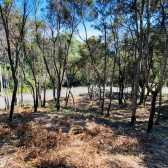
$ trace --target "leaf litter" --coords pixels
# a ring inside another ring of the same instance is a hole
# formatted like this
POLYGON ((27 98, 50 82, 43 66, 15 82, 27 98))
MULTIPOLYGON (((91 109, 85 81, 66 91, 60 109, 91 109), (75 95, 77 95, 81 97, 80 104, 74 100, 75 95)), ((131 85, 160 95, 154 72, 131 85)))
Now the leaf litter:
MULTIPOLYGON (((59 113, 49 103, 46 108, 39 107, 38 112, 34 113, 32 108, 15 108, 14 119, 10 124, 7 120, 10 111, 5 111, 1 112, 0 127, 0 167, 19 167, 45 168, 62 167, 77 167, 81 168, 100 167, 124 168, 159 167, 168 167, 168 135, 164 132, 162 124, 153 128, 154 129, 153 133, 148 134, 144 131, 147 124, 148 114, 146 109, 139 107, 137 111, 137 121, 135 127, 130 127, 128 123, 130 119, 131 111, 131 106, 119 106, 114 100, 112 107, 113 107, 109 118, 99 115, 99 111, 100 109, 97 102, 88 103, 88 99, 84 96, 75 96, 76 108, 76 112, 73 111, 73 102, 71 99, 67 108, 64 107, 64 102, 62 102, 62 107, 59 113)), ((164 125, 167 129, 165 122, 168 120, 164 120, 164 125)))

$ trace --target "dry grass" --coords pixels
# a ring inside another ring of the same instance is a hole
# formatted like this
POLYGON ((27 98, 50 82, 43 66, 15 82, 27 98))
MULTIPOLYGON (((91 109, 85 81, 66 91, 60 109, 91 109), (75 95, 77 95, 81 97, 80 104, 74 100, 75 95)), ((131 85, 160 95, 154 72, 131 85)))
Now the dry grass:
MULTIPOLYGON (((70 167, 86 168, 97 167, 107 168, 109 167, 120 168, 163 167, 168 164, 167 153, 168 155, 168 137, 165 133, 161 134, 157 132, 148 135, 144 131, 146 124, 146 120, 148 113, 141 106, 138 110, 138 121, 133 129, 128 124, 131 114, 129 102, 126 106, 118 106, 114 100, 112 107, 112 112, 110 118, 99 116, 99 108, 96 101, 90 102, 86 97, 82 96, 75 96, 75 99, 77 112, 73 112, 73 103, 71 99, 68 108, 64 108, 62 107, 60 112, 56 112, 49 104, 46 108, 39 108, 38 112, 34 114, 32 108, 15 108, 14 120, 10 123, 7 123, 8 111, 1 112, 0 127, 0 143, 1 147, 0 152, 0 167, 12 168, 27 167, 37 168, 70 167), (142 125, 141 122, 145 122, 142 125), (161 156, 157 154, 162 154, 161 156)), ((161 125, 154 129, 162 129, 161 125)))

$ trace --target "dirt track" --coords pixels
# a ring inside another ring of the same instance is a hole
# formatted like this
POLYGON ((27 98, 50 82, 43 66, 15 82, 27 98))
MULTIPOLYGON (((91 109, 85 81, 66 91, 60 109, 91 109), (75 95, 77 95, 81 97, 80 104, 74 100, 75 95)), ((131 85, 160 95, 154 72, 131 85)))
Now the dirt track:
MULTIPOLYGON (((76 88, 72 88, 71 90, 74 95, 77 94, 83 93, 87 93, 88 91, 86 87, 78 87, 76 88)), ((33 99, 32 94, 23 94, 24 103, 33 103, 33 99)), ((47 90, 46 95, 47 100, 51 100, 53 97, 53 91, 48 91, 47 90)), ((3 97, 0 97, 0 109, 6 108, 5 107, 5 102, 3 97)), ((66 89, 63 89, 61 93, 61 97, 67 96, 66 95, 66 89)), ((42 97, 43 99, 43 95, 42 93, 42 97)), ((17 95, 18 101, 19 99, 17 95)))
MULTIPOLYGON (((87 87, 78 87, 76 88, 72 88, 71 90, 74 95, 82 94, 84 93, 88 93, 88 91, 87 87)), ((31 94, 25 94, 23 95, 24 103, 33 103, 33 98, 31 94)), ((52 91, 48 91, 47 90, 46 95, 47 100, 51 100, 53 97, 53 93, 52 91)), ((0 109, 6 108, 5 107, 5 102, 3 97, 0 97, 0 109)), ((66 95, 66 88, 64 88, 63 90, 62 88, 61 97, 67 96, 66 95)), ((162 93, 168 93, 168 88, 163 88, 162 93)), ((113 92, 118 92, 118 88, 117 87, 113 87, 113 92)), ((110 88, 108 87, 106 87, 106 92, 109 92, 110 88)), ((131 88, 126 89, 128 88, 126 88, 125 91, 128 92, 126 91, 131 91, 131 88)), ((42 97, 43 99, 43 95, 42 93, 42 97)), ((97 89, 96 90, 97 92, 97 89)), ((19 98, 18 99, 19 101, 19 98)))

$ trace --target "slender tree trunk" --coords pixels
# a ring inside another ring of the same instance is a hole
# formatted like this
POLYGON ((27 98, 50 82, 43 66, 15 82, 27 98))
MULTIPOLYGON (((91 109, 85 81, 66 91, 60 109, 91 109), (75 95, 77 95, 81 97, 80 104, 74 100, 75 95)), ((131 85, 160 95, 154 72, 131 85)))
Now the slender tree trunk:
POLYGON ((38 104, 39 92, 38 94, 39 89, 38 85, 39 87, 39 84, 34 84, 36 85, 36 89, 35 102, 34 112, 37 112, 38 104))
POLYGON ((163 60, 161 68, 159 80, 156 88, 155 91, 152 92, 152 91, 148 86, 147 84, 147 88, 150 90, 151 90, 152 94, 151 111, 149 120, 148 125, 147 133, 151 132, 153 124, 153 120, 155 112, 155 103, 157 94, 159 93, 161 89, 163 84, 165 71, 167 63, 168 55, 168 33, 166 27, 166 21, 165 10, 164 5, 160 0, 160 4, 162 9, 162 22, 163 32, 165 36, 165 51, 163 60))
POLYGON ((110 96, 109 94, 110 100, 109 105, 107 111, 107 117, 109 117, 109 113, 111 108, 112 96, 112 85, 111 83, 110 90, 110 96))
POLYGON ((140 105, 143 104, 144 100, 145 92, 145 85, 142 85, 141 88, 140 101, 138 104, 140 105))
POLYGON ((7 97, 8 101, 8 108, 7 106, 8 110, 10 108, 9 104, 11 104, 11 96, 9 84, 9 80, 7 76, 7 95, 8 99, 7 97))
POLYGON ((57 95, 56 106, 58 112, 60 109, 60 103, 61 89, 61 85, 62 84, 58 83, 57 95))
POLYGON ((38 100, 39 98, 38 102, 39 100, 39 105, 42 106, 41 92, 41 74, 39 75, 38 84, 38 100))
POLYGON ((43 85, 44 91, 43 103, 42 106, 45 107, 46 99, 46 78, 43 85))
POLYGON ((120 104, 124 103, 122 102, 123 96, 123 90, 124 88, 123 79, 120 79, 119 86, 119 104, 120 104))
POLYGON ((99 83, 99 97, 100 103, 102 99, 101 96, 101 85, 99 83))
POLYGON ((158 111, 157 120, 155 124, 158 125, 159 125, 160 119, 161 108, 162 102, 162 88, 161 88, 159 96, 159 104, 158 111))
POLYGON ((31 84, 33 94, 31 95, 33 95, 34 107, 34 112, 36 112, 37 111, 36 106, 36 97, 34 89, 32 85, 31 84))
POLYGON ((56 89, 54 84, 53 89, 53 104, 55 104, 56 100, 56 91, 55 93, 56 89))
POLYGON ((71 86, 69 89, 68 87, 66 99, 66 103, 65 107, 67 107, 68 103, 71 90, 71 86))
POLYGON ((133 108, 131 121, 131 125, 133 126, 136 120, 136 115, 135 117, 137 106, 137 96, 138 88, 139 84, 138 86, 139 79, 140 65, 140 59, 137 64, 137 69, 135 73, 135 77, 134 84, 135 87, 134 88, 133 103, 133 108))
POLYGON ((21 79, 21 107, 25 106, 24 105, 23 96, 23 81, 24 83, 23 79, 24 81, 23 72, 22 70, 21 79))
POLYGON ((75 102, 74 97, 71 91, 68 92, 71 94, 73 100, 73 104, 74 112, 76 112, 75 102))
POLYGON ((153 124, 153 120, 155 113, 155 106, 156 102, 157 92, 153 92, 152 95, 151 109, 150 114, 148 125, 147 133, 148 131, 148 133, 151 132, 153 124))
POLYGON ((15 75, 14 82, 14 88, 12 98, 11 107, 10 112, 9 121, 12 121, 14 108, 16 96, 18 83, 16 76, 15 75))
POLYGON ((20 73, 19 68, 19 64, 18 66, 18 98, 19 106, 21 106, 20 97, 20 86, 19 77, 20 73))
POLYGON ((105 94, 105 90, 106 80, 106 68, 107 54, 107 47, 106 34, 107 36, 106 31, 106 23, 104 23, 105 25, 104 24, 105 34, 105 53, 104 66, 104 75, 103 88, 103 93, 102 102, 102 106, 101 115, 103 115, 104 109, 105 94))
MULTIPOLYGON (((137 103, 137 94, 139 85, 137 84, 139 84, 140 68, 140 63, 142 58, 143 42, 143 20, 144 4, 144 0, 142 0, 142 3, 140 17, 140 41, 138 36, 137 34, 137 38, 139 43, 138 51, 139 49, 139 54, 137 62, 137 65, 135 70, 134 81, 134 90, 133 103, 133 107, 131 120, 131 124, 132 126, 134 125, 136 120, 136 116, 134 115, 136 115, 137 103)), ((137 29, 137 33, 138 35, 138 31, 137 29)))

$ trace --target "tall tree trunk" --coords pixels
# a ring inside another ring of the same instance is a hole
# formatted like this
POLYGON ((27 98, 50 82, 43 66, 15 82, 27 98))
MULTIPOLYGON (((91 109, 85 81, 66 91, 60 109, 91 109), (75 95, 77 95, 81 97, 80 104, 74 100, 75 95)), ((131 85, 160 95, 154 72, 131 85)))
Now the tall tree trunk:
POLYGON ((46 99, 46 78, 43 84, 43 88, 44 92, 43 102, 42 106, 45 107, 46 99))
MULTIPOLYGON (((142 0, 141 12, 139 13, 140 17, 139 15, 140 19, 140 41, 138 35, 138 29, 137 32, 137 37, 139 44, 138 50, 139 52, 138 60, 137 61, 137 65, 135 70, 134 81, 134 90, 133 103, 133 107, 131 121, 131 125, 133 126, 135 124, 136 118, 137 101, 137 95, 139 84, 140 68, 140 64, 142 56, 143 44, 143 20, 144 4, 144 0, 142 0)), ((137 18, 136 19, 137 21, 137 18)))
POLYGON ((34 89, 31 83, 30 84, 30 85, 32 88, 33 95, 32 93, 33 97, 34 107, 34 112, 36 112, 37 111, 36 106, 36 97, 34 89))
POLYGON ((14 82, 14 88, 12 98, 11 107, 10 112, 9 121, 12 121, 14 108, 15 103, 16 99, 16 97, 18 82, 16 77, 15 75, 14 82))
POLYGON ((149 89, 150 90, 152 94, 151 110, 150 115, 149 121, 148 123, 148 127, 147 131, 148 133, 151 132, 153 124, 153 120, 155 112, 155 103, 157 94, 159 93, 161 89, 163 84, 165 71, 167 63, 168 55, 168 33, 166 27, 166 18, 164 5, 162 1, 160 1, 160 3, 162 11, 162 21, 163 35, 165 35, 165 51, 163 60, 161 68, 159 80, 157 85, 155 91, 152 91, 153 90, 149 88, 147 84, 147 89, 149 89))
POLYGON ((162 102, 162 88, 160 89, 159 100, 159 104, 158 109, 157 120, 155 124, 158 125, 159 125, 160 119, 161 108, 162 102))
POLYGON ((106 34, 107 36, 106 27, 106 23, 104 23, 105 35, 105 52, 104 65, 104 74, 103 87, 103 93, 102 102, 102 106, 101 115, 103 115, 104 109, 105 94, 106 78, 106 68, 107 54, 107 45, 106 34))
POLYGON ((23 81, 24 83, 23 79, 24 81, 23 72, 22 70, 21 79, 21 107, 25 106, 24 105, 23 96, 23 81))
POLYGON ((53 104, 55 104, 56 100, 56 89, 54 84, 53 89, 53 104))
POLYGON ((20 97, 20 88, 19 75, 20 75, 19 68, 19 63, 18 65, 18 98, 19 106, 21 106, 20 97))
POLYGON ((109 113, 111 108, 112 98, 112 85, 111 83, 110 90, 110 95, 109 96, 110 100, 109 105, 107 111, 107 117, 109 117, 109 113))
POLYGON ((66 106, 67 108, 68 103, 71 90, 71 87, 67 89, 66 102, 65 108, 66 106))
POLYGON ((140 66, 140 59, 138 59, 137 68, 137 70, 135 72, 134 87, 133 100, 133 108, 131 120, 131 125, 133 126, 136 120, 136 115, 135 117, 137 106, 137 96, 138 88, 139 84, 138 86, 139 80, 140 66))
POLYGON ((56 106, 58 112, 60 109, 60 103, 61 89, 61 85, 62 84, 58 83, 57 95, 56 106))
POLYGON ((142 85, 141 88, 140 101, 138 104, 140 105, 143 104, 144 100, 145 92, 145 85, 142 85))
POLYGON ((155 106, 156 102, 157 92, 152 92, 152 97, 151 108, 149 120, 148 125, 148 130, 147 131, 148 133, 151 132, 153 124, 153 120, 155 113, 155 106))
POLYGON ((123 96, 123 90, 124 88, 123 79, 120 79, 119 84, 119 104, 120 104, 124 103, 122 102, 123 96))
POLYGON ((33 112, 37 112, 38 104, 39 92, 38 94, 39 87, 38 89, 38 84, 36 84, 36 92, 35 101, 35 105, 34 109, 35 111, 33 112))
POLYGON ((42 102, 41 93, 41 75, 40 73, 38 80, 38 99, 39 103, 37 103, 41 106, 42 106, 42 102))

